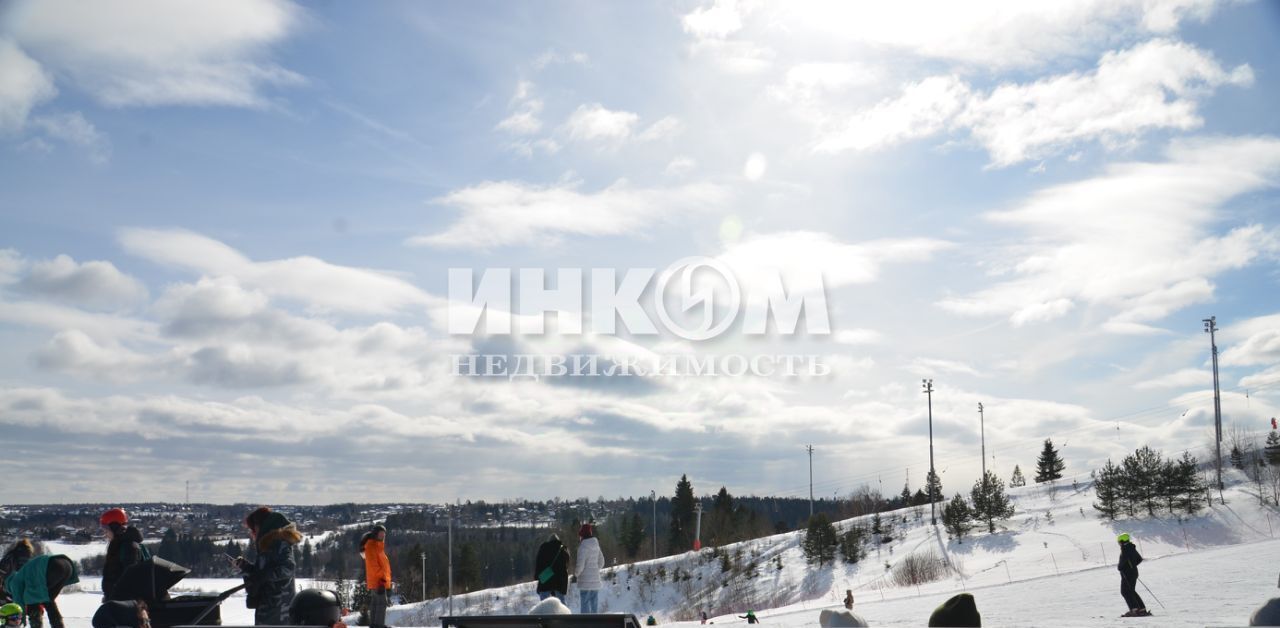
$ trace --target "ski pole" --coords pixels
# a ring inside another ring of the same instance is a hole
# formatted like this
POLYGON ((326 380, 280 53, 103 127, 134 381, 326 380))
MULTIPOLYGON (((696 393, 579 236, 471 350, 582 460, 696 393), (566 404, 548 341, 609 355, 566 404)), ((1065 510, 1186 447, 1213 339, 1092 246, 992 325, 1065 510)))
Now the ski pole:
POLYGON ((1162 609, 1166 608, 1160 600, 1154 594, 1147 585, 1143 582, 1142 582, 1139 577, 1138 582, 1146 589, 1153 599, 1155 599, 1162 609))

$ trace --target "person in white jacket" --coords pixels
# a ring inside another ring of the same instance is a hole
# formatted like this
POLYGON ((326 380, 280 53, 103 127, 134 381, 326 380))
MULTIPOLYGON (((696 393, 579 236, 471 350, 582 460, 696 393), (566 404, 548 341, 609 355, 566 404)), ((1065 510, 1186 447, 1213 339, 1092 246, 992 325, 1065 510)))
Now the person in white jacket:
POLYGON ((602 587, 600 571, 604 566, 605 560, 591 524, 587 523, 582 526, 579 532, 580 542, 578 549, 575 573, 580 596, 580 613, 598 613, 598 601, 599 591, 602 587))

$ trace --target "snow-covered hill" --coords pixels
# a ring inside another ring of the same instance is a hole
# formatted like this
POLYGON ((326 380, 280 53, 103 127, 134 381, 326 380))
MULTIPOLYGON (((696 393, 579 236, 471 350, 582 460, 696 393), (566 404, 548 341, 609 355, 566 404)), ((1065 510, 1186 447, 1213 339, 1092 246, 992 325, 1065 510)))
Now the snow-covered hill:
MULTIPOLYGON (((1252 486, 1234 473, 1227 476, 1226 502, 1190 518, 1171 517, 1101 520, 1091 506, 1095 496, 1086 477, 1060 480, 1055 487, 1031 486, 1008 490, 1017 511, 994 535, 977 530, 961 542, 948 539, 940 526, 930 526, 929 507, 910 508, 881 514, 891 541, 875 548, 858 564, 812 567, 805 562, 800 547, 801 531, 609 569, 599 602, 602 612, 631 612, 642 618, 652 614, 662 623, 693 620, 704 610, 719 623, 743 621, 733 616, 754 609, 765 623, 816 625, 818 608, 839 606, 847 588, 855 592, 857 611, 873 623, 923 624, 930 610, 951 594, 963 590, 979 592, 979 608, 1006 619, 1000 625, 1082 620, 1085 625, 1106 625, 1126 609, 1118 593, 1116 534, 1130 532, 1145 557, 1142 576, 1159 596, 1161 585, 1177 604, 1189 595, 1203 600, 1176 608, 1198 610, 1176 614, 1193 623, 1246 621, 1249 610, 1277 593, 1276 565, 1280 565, 1280 542, 1273 539, 1280 526, 1280 514, 1271 506, 1261 506, 1252 486), (941 580, 917 586, 895 586, 891 569, 909 556, 931 553, 951 563, 953 570, 941 580), (1229 573, 1240 596, 1235 614, 1216 614, 1217 586, 1224 581, 1229 573), (1084 608, 1055 609, 1052 621, 1036 609, 1059 597, 1090 600, 1084 608), (985 608, 984 599, 1001 599, 999 610, 985 608), (1254 559, 1246 571, 1237 563, 1254 559), (893 609, 913 608, 909 616, 893 609)), ((454 596, 453 614, 524 613, 537 601, 533 582, 454 596)), ((388 623, 399 626, 431 626, 449 612, 444 599, 391 608, 388 623)), ((854 525, 870 526, 869 516, 837 522, 838 532, 854 525)), ((576 610, 576 590, 571 587, 569 605, 576 610)))

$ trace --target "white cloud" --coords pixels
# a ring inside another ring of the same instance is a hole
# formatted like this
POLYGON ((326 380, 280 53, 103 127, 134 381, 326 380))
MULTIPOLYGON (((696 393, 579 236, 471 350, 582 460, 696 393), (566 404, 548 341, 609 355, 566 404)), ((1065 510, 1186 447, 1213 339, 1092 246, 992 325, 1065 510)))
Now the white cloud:
POLYGON ((60 255, 52 260, 30 263, 27 275, 16 285, 20 291, 35 297, 63 301, 93 307, 111 308, 136 304, 147 297, 147 290, 140 281, 119 271, 112 263, 105 261, 92 261, 80 263, 65 255, 60 255))
POLYGON ((929 77, 906 86, 899 97, 885 100, 875 106, 855 113, 833 130, 825 133, 815 146, 817 152, 830 153, 852 150, 873 150, 912 139, 928 136, 943 130, 965 106, 970 96, 970 88, 955 76, 929 77))
POLYGON ((1140 389, 1150 389, 1202 387, 1208 382, 1212 382, 1212 372, 1201 369, 1181 369, 1181 370, 1148 380, 1136 383, 1133 388, 1140 389))
POLYGON ((32 2, 16 14, 15 32, 20 44, 49 66, 66 75, 104 104, 115 106, 198 105, 263 106, 268 102, 262 92, 265 86, 300 84, 302 77, 269 61, 269 48, 285 39, 301 23, 301 9, 286 0, 231 0, 210 4, 197 1, 137 0, 85 5, 69 0, 32 2))
POLYGON ((1274 185, 1280 176, 1280 139, 1247 137, 1195 139, 1171 144, 1164 162, 1114 164, 1098 177, 1042 189, 1015 209, 987 214, 988 221, 1024 230, 1024 243, 1007 247, 998 253, 1009 260, 1014 277, 966 297, 946 298, 939 304, 953 312, 975 315, 1006 314, 1017 325, 1060 318, 1078 303, 1106 306, 1116 311, 1103 327, 1111 332, 1148 333, 1158 331, 1146 324, 1188 305, 1212 298, 1212 278, 1222 272, 1246 266, 1262 255, 1280 251, 1280 235, 1255 224, 1237 227, 1221 235, 1209 233, 1221 205, 1236 196, 1274 185))
POLYGON ((434 202, 461 210, 461 218, 442 233, 411 238, 409 244, 457 248, 556 243, 564 235, 614 235, 642 231, 648 226, 670 215, 693 211, 707 211, 722 207, 728 198, 728 192, 720 186, 702 183, 669 188, 639 188, 621 180, 597 192, 587 193, 579 191, 576 184, 537 186, 511 181, 487 182, 451 192, 434 202))
POLYGON ((105 163, 110 156, 111 148, 108 139, 77 111, 71 113, 53 114, 37 116, 31 120, 31 126, 39 129, 49 136, 86 149, 91 160, 97 163, 105 163))
POLYGON ((1189 131, 1204 124, 1197 112, 1198 101, 1222 85, 1250 86, 1254 75, 1247 64, 1227 71, 1209 54, 1184 43, 1157 39, 1129 49, 1106 53, 1093 71, 1058 75, 1027 84, 1003 84, 987 94, 980 94, 955 75, 932 77, 903 87, 901 95, 857 112, 824 133, 814 148, 819 152, 877 149, 949 130, 967 130, 973 139, 988 151, 993 166, 1003 167, 1056 154, 1084 141, 1101 141, 1105 147, 1119 146, 1135 140, 1147 131, 1170 128, 1189 131))
POLYGON ((87 334, 77 329, 71 329, 58 332, 44 347, 33 353, 32 360, 39 367, 117 383, 132 382, 144 377, 154 378, 159 374, 158 361, 136 353, 118 345, 100 343, 87 334))
POLYGON ((749 155, 743 167, 743 177, 749 181, 757 181, 761 179, 767 171, 768 163, 767 158, 761 153, 755 152, 749 155))
POLYGON ((638 135, 637 139, 643 142, 654 141, 671 138, 680 133, 682 129, 682 125, 678 118, 671 116, 667 116, 653 123, 638 135))
POLYGON ((874 282, 878 279, 884 264, 928 261, 935 253, 953 246, 949 242, 927 238, 893 239, 875 240, 852 244, 842 243, 826 233, 795 231, 749 237, 729 247, 718 259, 728 265, 741 281, 752 283, 763 274, 781 271, 783 278, 800 278, 815 272, 821 273, 827 288, 874 282))
POLYGON ((518 83, 512 103, 515 108, 514 112, 506 118, 499 122, 496 128, 517 135, 531 135, 537 133, 542 127, 542 122, 538 116, 543 108, 543 102, 539 99, 532 96, 534 87, 532 82, 523 80, 518 83))
POLYGON ((1250 366, 1280 363, 1280 314, 1245 321, 1250 333, 1239 342, 1222 351, 1220 361, 1223 366, 1250 366))
POLYGON ((736 32, 742 28, 742 16, 739 12, 737 0, 715 0, 710 6, 700 7, 683 16, 682 24, 685 31, 699 38, 706 38, 723 39, 736 32))
POLYGON ((673 176, 682 176, 687 174, 696 169, 697 163, 693 158, 686 156, 677 156, 669 162, 664 171, 665 174, 673 176))
POLYGON ((24 128, 30 111, 39 104, 52 98, 58 93, 52 77, 40 64, 28 56, 11 40, 0 37, 0 134, 19 132, 24 128))
POLYGON ((838 343, 850 345, 856 345, 875 344, 883 341, 883 334, 877 331, 869 329, 849 329, 839 331, 834 334, 833 340, 838 343))
POLYGON ((565 124, 571 139, 588 141, 599 140, 610 142, 618 142, 630 137, 639 119, 638 115, 631 112, 609 110, 598 103, 579 105, 565 124))
POLYGON ((579 52, 563 53, 553 50, 548 50, 537 57, 533 62, 534 69, 541 70, 553 64, 568 64, 587 65, 589 62, 589 56, 585 53, 579 52))
POLYGON ((936 376, 940 373, 947 374, 967 375, 977 377, 983 377, 984 375, 969 365, 962 362, 942 359, 918 358, 911 361, 904 369, 910 372, 923 377, 931 377, 936 376))
POLYGON ((0 249, 0 286, 10 284, 17 281, 26 267, 27 263, 18 251, 11 249, 0 249))
POLYGON ((431 296, 404 280, 377 270, 337 265, 309 256, 255 262, 222 242, 184 230, 127 228, 120 231, 118 240, 129 253, 163 265, 187 269, 211 276, 224 275, 234 277, 242 284, 278 296, 304 303, 316 309, 369 314, 390 314, 410 307, 428 305, 436 302, 431 296))

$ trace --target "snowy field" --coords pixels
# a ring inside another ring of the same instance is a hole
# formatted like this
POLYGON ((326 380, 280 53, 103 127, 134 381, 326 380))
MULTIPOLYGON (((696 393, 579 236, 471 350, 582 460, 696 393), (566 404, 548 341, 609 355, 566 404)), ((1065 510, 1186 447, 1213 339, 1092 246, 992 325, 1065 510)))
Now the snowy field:
MULTIPOLYGON (((815 626, 821 608, 839 608, 846 589, 853 589, 857 602, 854 610, 873 625, 901 626, 924 625, 931 610, 957 591, 973 592, 986 626, 1110 626, 1137 623, 1153 626, 1245 625, 1251 612, 1272 596, 1280 596, 1276 577, 1280 566, 1280 516, 1274 508, 1261 506, 1251 487, 1233 472, 1225 503, 1183 519, 1164 514, 1154 519, 1105 521, 1090 508, 1094 497, 1085 477, 1075 489, 1069 477, 1053 492, 1040 485, 1009 490, 1018 512, 993 535, 978 530, 958 543, 929 524, 929 508, 912 508, 881 514, 893 538, 853 566, 840 562, 822 569, 806 565, 799 546, 802 532, 777 535, 724 548, 737 563, 727 572, 710 549, 609 569, 600 598, 602 612, 630 612, 643 619, 652 613, 662 624, 697 625, 689 620, 705 609, 716 623, 746 623, 736 617, 753 608, 766 626, 815 626), (1147 619, 1119 619, 1126 609, 1119 594, 1115 535, 1131 532, 1145 558, 1140 576, 1155 596, 1138 587, 1156 617, 1147 619), (888 570, 908 556, 931 552, 955 566, 949 577, 917 587, 893 586, 888 570)), ((455 614, 525 613, 537 600, 530 583, 454 596, 455 614)), ((96 578, 90 578, 81 592, 68 592, 59 598, 70 628, 86 628, 99 600, 96 578)), ((388 619, 393 626, 435 626, 447 608, 443 599, 390 608, 388 619)), ((252 611, 245 608, 243 594, 236 594, 221 606, 224 624, 252 624, 252 611)), ((238 579, 194 579, 180 583, 175 590, 217 592, 238 585, 238 579)), ((869 525, 868 518, 836 522, 838 531, 854 524, 869 525)), ((576 589, 570 589, 570 607, 576 611, 576 589)))

